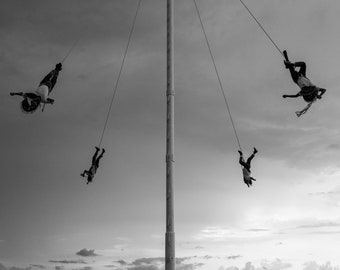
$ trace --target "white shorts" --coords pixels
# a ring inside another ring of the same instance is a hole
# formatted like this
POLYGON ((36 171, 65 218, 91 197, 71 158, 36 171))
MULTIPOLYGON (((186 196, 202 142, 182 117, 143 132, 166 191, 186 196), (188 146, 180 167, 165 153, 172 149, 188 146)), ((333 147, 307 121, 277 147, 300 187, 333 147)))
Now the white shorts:
POLYGON ((37 90, 34 92, 41 97, 41 101, 43 102, 47 102, 47 100, 49 93, 49 89, 46 85, 43 85, 39 86, 37 90))

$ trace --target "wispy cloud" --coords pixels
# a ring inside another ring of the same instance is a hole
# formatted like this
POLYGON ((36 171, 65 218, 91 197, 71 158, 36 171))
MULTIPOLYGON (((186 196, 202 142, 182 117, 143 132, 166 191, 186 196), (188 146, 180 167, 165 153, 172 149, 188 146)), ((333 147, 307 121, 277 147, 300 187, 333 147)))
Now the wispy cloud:
POLYGON ((271 231, 268 229, 261 229, 256 228, 252 229, 248 229, 247 231, 252 232, 262 232, 271 231))
MULTIPOLYGON (((127 261, 121 260, 116 261, 114 262, 119 264, 119 269, 134 270, 160 270, 164 269, 164 264, 165 262, 164 257, 151 257, 149 258, 140 258, 136 259, 130 263, 126 262, 127 261)), ((199 268, 203 266, 204 264, 200 262, 187 262, 190 260, 194 258, 195 257, 179 257, 177 258, 176 259, 176 269, 183 270, 194 270, 199 268)), ((117 267, 114 265, 106 265, 106 267, 117 267)))
POLYGON ((75 269, 78 270, 91 270, 94 268, 90 266, 86 266, 81 268, 75 269))
MULTIPOLYGON (((277 259, 273 261, 265 261, 261 262, 260 266, 256 266, 251 262, 247 262, 244 267, 240 268, 235 266, 232 266, 226 267, 225 270, 279 270, 287 269, 292 267, 292 264, 283 262, 279 259, 277 259)), ((224 270, 224 269, 222 266, 223 270, 224 270)))
POLYGON ((35 264, 30 264, 31 267, 35 268, 46 269, 46 266, 45 265, 35 264))
POLYGON ((340 227, 340 222, 335 222, 327 221, 323 222, 322 221, 312 224, 306 224, 295 227, 299 229, 302 228, 302 229, 309 228, 316 228, 333 227, 340 227))
POLYGON ((225 257, 229 260, 233 260, 243 257, 240 255, 232 255, 225 257))
POLYGON ((194 263, 190 264, 181 264, 176 266, 176 269, 183 270, 194 270, 199 268, 203 266, 205 264, 201 263, 194 263))
POLYGON ((97 256, 99 255, 95 253, 94 250, 92 250, 84 248, 85 249, 82 249, 75 254, 81 256, 86 257, 90 257, 97 256))
POLYGON ((81 260, 49 260, 49 262, 54 263, 69 264, 88 264, 85 261, 81 260))
POLYGON ((114 261, 117 263, 122 266, 124 266, 128 264, 126 261, 122 260, 117 260, 119 261, 114 261))
POLYGON ((332 266, 330 262, 326 262, 325 264, 319 264, 314 261, 311 261, 306 263, 305 262, 303 270, 339 270, 340 268, 339 266, 332 266))
POLYGON ((0 263, 0 270, 30 270, 31 268, 31 266, 27 267, 22 267, 24 268, 14 266, 8 267, 7 267, 0 263))
POLYGON ((213 226, 211 227, 207 227, 201 230, 198 234, 194 235, 194 238, 198 240, 217 241, 223 241, 227 239, 236 239, 253 238, 257 238, 266 236, 272 232, 268 229, 260 229, 258 228, 250 229, 228 228, 213 226))

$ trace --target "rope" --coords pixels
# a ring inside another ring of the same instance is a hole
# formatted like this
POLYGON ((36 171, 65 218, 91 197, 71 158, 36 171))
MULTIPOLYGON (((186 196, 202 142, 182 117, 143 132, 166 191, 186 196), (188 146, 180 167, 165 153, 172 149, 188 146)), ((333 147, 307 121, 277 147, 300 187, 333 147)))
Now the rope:
POLYGON ((235 135, 239 148, 239 150, 243 151, 242 150, 242 149, 238 135, 236 130, 231 112, 226 96, 225 92, 222 85, 221 81, 214 58, 212 52, 206 33, 200 14, 196 1, 197 0, 194 0, 195 5, 196 9, 200 22, 205 38, 207 44, 212 60, 215 70, 218 80, 222 94, 224 98, 224 100, 229 116, 235 135))
POLYGON ((127 53, 130 43, 132 35, 134 29, 137 16, 140 7, 141 1, 142 0, 139 0, 138 4, 134 17, 131 29, 129 35, 127 44, 122 61, 122 63, 119 72, 114 89, 109 108, 106 118, 105 122, 100 139, 98 146, 100 148, 108 122, 112 106, 117 90, 119 82, 124 64, 127 53))
POLYGON ((61 62, 63 64, 66 59, 67 59, 71 52, 79 41, 81 39, 79 38, 78 38, 71 47, 61 62))
POLYGON ((250 10, 245 4, 242 0, 239 0, 246 9, 248 12, 252 17, 258 25, 269 39, 281 55, 284 57, 283 53, 282 52, 274 41, 271 37, 263 27, 253 14, 250 10))

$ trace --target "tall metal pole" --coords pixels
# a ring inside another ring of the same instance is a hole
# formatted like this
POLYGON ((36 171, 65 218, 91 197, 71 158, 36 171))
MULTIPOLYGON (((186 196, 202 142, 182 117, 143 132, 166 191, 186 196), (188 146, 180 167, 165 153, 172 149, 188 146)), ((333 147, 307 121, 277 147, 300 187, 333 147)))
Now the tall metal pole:
POLYGON ((174 153, 174 64, 173 60, 174 52, 174 38, 173 29, 174 25, 173 6, 173 0, 167 0, 167 88, 166 92, 167 100, 167 109, 166 146, 166 223, 165 246, 165 270, 175 270, 175 243, 174 220, 174 212, 173 189, 173 175, 174 153))

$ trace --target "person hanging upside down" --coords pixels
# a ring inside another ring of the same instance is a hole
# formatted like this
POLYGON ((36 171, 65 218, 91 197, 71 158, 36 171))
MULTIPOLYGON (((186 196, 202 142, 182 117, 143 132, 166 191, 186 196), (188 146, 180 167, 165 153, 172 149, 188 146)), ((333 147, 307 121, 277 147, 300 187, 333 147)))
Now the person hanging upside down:
POLYGON ((258 152, 256 148, 254 146, 253 154, 248 158, 246 162, 244 160, 242 151, 238 151, 240 155, 239 160, 239 164, 240 164, 244 167, 242 168, 243 174, 243 179, 245 184, 249 187, 252 185, 252 181, 256 181, 257 180, 252 177, 251 176, 251 169, 250 171, 251 165, 251 161, 254 157, 257 152, 258 152))
POLYGON ((82 177, 86 177, 84 176, 87 175, 87 185, 88 183, 93 181, 93 178, 96 173, 98 168, 99 168, 99 162, 101 158, 102 158, 105 151, 104 147, 103 149, 102 147, 102 151, 100 155, 100 156, 97 157, 98 153, 100 149, 98 147, 94 147, 96 148, 96 151, 92 158, 92 164, 89 170, 84 170, 84 171, 81 175, 82 177))
POLYGON ((293 95, 283 95, 283 98, 296 98, 302 95, 303 99, 309 104, 302 110, 296 112, 298 117, 305 113, 310 107, 317 99, 321 99, 323 94, 326 92, 326 89, 318 87, 311 83, 311 82, 306 76, 306 66, 305 62, 299 62, 291 63, 288 58, 287 51, 282 51, 286 59, 284 62, 286 69, 289 69, 292 78, 295 83, 299 86, 301 90, 297 94, 293 95), (300 68, 297 70, 294 68, 300 68))
POLYGON ((48 104, 53 104, 54 100, 48 97, 56 83, 59 73, 62 69, 62 64, 58 63, 52 71, 46 75, 40 83, 38 88, 33 92, 11 92, 10 95, 12 96, 16 95, 24 97, 21 103, 21 109, 25 112, 29 113, 33 113, 38 108, 41 103, 48 104))

